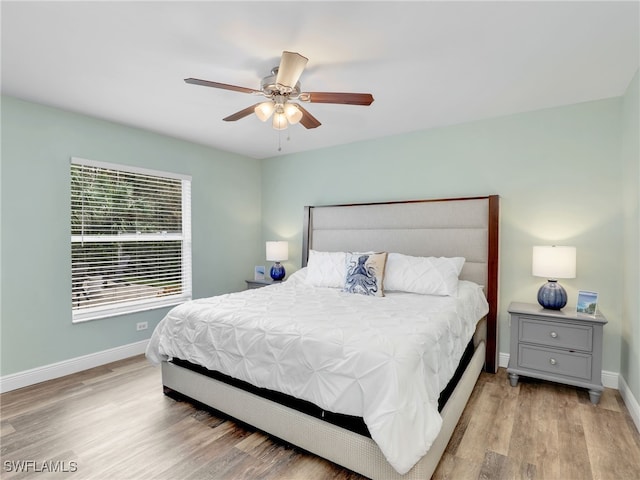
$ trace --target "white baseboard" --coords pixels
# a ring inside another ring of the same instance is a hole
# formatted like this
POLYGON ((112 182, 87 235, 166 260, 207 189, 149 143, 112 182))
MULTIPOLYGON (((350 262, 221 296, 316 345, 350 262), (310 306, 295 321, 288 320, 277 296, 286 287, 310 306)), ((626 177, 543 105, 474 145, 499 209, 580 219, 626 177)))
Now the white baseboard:
POLYGON ((603 370, 601 380, 604 387, 609 388, 615 389, 619 390, 620 375, 616 372, 606 371, 603 370))
POLYGON ((619 391, 622 398, 629 412, 638 431, 640 432, 640 405, 637 400, 633 395, 628 386, 624 378, 625 377, 620 376, 619 381, 619 391))
POLYGON ((508 364, 510 356, 509 353, 507 353, 499 352, 499 367, 506 368, 508 367, 508 364))
POLYGON ((85 370, 144 353, 149 340, 142 341, 90 354, 51 364, 21 372, 0 377, 0 393, 4 393, 10 391, 85 370))

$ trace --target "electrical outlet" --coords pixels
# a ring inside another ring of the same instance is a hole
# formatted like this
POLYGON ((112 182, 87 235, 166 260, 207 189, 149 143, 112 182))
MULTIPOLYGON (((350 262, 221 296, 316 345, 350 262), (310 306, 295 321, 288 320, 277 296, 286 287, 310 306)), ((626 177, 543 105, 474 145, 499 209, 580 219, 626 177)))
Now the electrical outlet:
POLYGON ((136 324, 136 330, 139 331, 146 330, 148 327, 148 322, 144 321, 146 322, 140 322, 136 324))

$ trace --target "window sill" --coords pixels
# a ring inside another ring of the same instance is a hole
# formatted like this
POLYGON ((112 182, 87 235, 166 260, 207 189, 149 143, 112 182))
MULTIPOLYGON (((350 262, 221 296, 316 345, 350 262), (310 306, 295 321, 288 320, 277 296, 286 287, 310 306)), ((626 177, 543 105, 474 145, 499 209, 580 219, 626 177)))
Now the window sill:
POLYGON ((72 310, 72 323, 81 323, 89 321, 130 314, 140 312, 175 306, 183 303, 191 299, 191 297, 177 296, 163 298, 161 301, 131 303, 115 307, 105 308, 88 308, 81 310, 72 310))

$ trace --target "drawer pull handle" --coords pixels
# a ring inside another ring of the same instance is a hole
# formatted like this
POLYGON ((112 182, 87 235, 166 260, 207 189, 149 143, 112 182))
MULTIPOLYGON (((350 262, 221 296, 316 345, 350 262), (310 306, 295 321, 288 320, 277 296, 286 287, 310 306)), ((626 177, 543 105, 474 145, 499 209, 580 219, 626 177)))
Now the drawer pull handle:
POLYGON ((558 335, 557 334, 555 331, 551 331, 553 332, 550 332, 550 336, 553 338, 557 338, 558 335))
POLYGON ((551 365, 556 365, 557 361, 555 360, 557 359, 551 358, 549 361, 551 365))

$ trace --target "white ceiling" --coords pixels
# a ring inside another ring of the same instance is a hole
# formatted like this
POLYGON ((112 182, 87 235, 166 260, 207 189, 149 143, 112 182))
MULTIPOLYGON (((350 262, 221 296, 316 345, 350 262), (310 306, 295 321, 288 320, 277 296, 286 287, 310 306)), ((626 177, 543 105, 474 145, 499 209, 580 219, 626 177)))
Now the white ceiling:
POLYGON ((2 93, 133 126, 257 158, 262 158, 515 113, 622 95, 639 66, 639 2, 265 2, 2 2, 2 93), (376 100, 370 107, 320 104, 304 105, 323 125, 308 131, 298 124, 281 136, 282 152, 278 152, 278 133, 252 115, 236 122, 225 122, 221 119, 260 100, 252 95, 185 84, 183 78, 193 77, 258 89, 262 77, 278 64, 282 50, 297 51, 310 59, 301 81, 303 91, 371 92, 376 100))

